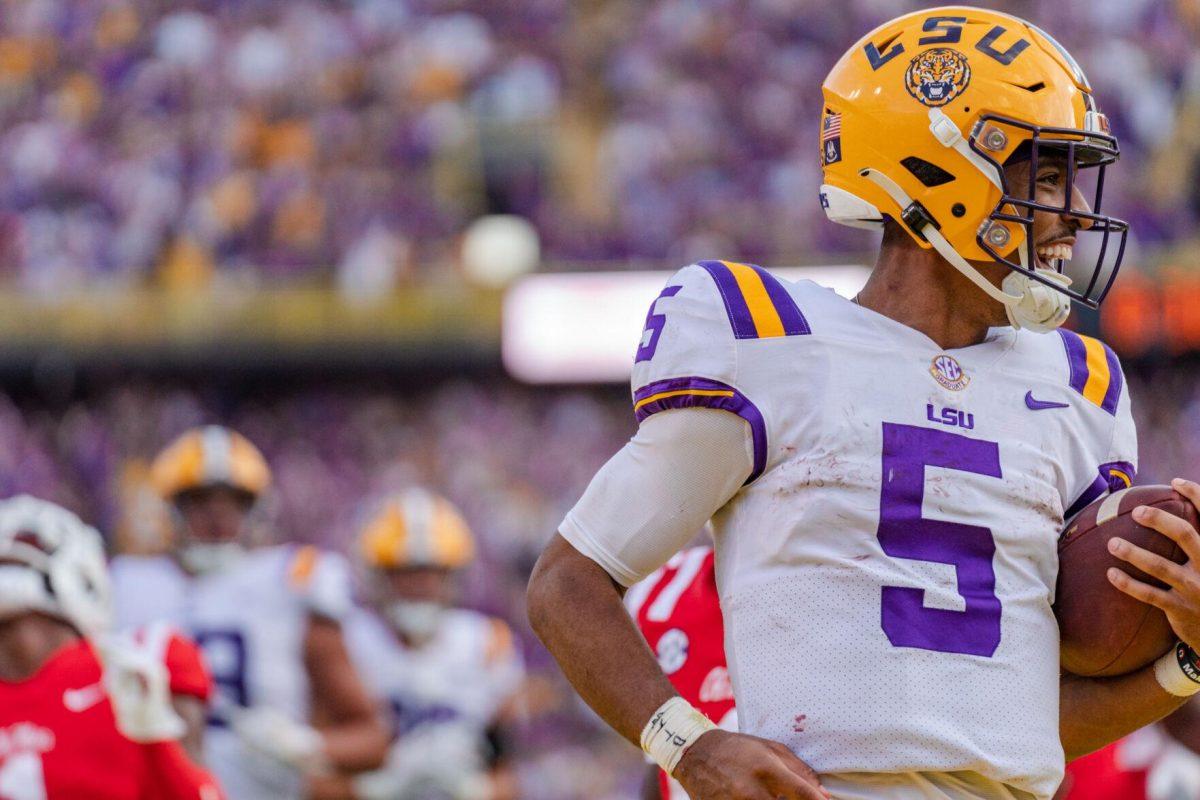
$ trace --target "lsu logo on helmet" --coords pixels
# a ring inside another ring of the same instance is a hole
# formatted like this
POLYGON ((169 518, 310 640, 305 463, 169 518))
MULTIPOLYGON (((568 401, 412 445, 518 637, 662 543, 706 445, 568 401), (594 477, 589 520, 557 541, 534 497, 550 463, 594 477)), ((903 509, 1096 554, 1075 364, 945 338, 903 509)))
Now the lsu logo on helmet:
POLYGON ((945 106, 961 95, 970 83, 971 71, 966 55, 949 48, 934 48, 920 53, 912 59, 905 74, 905 85, 909 93, 922 104, 931 107, 945 106))

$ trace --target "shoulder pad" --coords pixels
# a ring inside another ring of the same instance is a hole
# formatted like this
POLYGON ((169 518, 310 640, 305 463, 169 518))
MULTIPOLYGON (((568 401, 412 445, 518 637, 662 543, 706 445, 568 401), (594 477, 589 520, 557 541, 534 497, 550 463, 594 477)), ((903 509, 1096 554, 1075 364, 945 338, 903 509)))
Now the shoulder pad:
POLYGON ((297 549, 291 556, 287 570, 288 583, 294 593, 302 597, 310 612, 340 622, 353 607, 350 585, 349 566, 341 556, 333 552, 323 551, 313 545, 306 545, 297 549))
POLYGON ((700 261, 697 265, 709 274, 719 290, 734 336, 738 339, 771 338, 785 336, 811 334, 811 328, 794 300, 778 279, 759 266, 723 260, 719 261, 700 261))
POLYGON ((1120 363, 1115 353, 1100 340, 1065 329, 1058 329, 1058 333, 1064 345, 1069 369, 1069 386, 1087 399, 1115 417, 1124 381, 1120 363))

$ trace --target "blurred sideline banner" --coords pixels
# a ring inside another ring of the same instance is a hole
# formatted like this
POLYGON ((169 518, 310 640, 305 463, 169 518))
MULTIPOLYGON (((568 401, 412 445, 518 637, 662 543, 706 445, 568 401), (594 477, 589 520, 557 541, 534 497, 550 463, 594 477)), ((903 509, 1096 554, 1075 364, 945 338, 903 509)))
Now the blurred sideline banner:
POLYGON ((1200 350, 1200 274, 1194 270, 1164 269, 1152 278, 1129 269, 1123 272, 1103 305, 1099 318, 1100 336, 1123 356, 1131 358, 1157 353, 1176 355, 1200 350))
MULTIPOLYGON (((643 330, 648 310, 673 272, 649 272, 611 272, 568 274, 542 274, 527 276, 514 284, 504 298, 502 341, 504 367, 516 378, 531 383, 625 382, 629 378, 633 357, 643 330)), ((853 264, 818 267, 772 269, 771 273, 788 280, 809 279, 851 298, 865 283, 870 270, 853 264)))
MULTIPOLYGON (((330 365, 368 368, 435 365, 444 371, 503 364, 515 378, 533 383, 625 382, 649 307, 672 273, 665 270, 534 274, 519 280, 504 293, 452 284, 410 287, 374 301, 354 301, 328 289, 274 289, 187 293, 156 290, 98 292, 46 303, 17 292, 0 292, 0 370, 29 365, 51 356, 80 366, 200 368, 289 366, 317 370, 330 365)), ((1164 270, 1151 277, 1131 270, 1121 276, 1099 315, 1085 314, 1078 321, 1129 359, 1200 352, 1200 275, 1189 270, 1164 270)), ((864 284, 869 270, 858 265, 772 269, 784 279, 808 278, 850 297, 864 284)))
POLYGON ((84 366, 94 363, 185 366, 193 362, 207 365, 270 366, 280 361, 296 365, 372 361, 401 364, 460 359, 465 362, 494 361, 499 345, 500 293, 451 286, 416 288, 368 302, 355 302, 327 289, 287 289, 192 293, 144 290, 92 294, 43 303, 22 294, 0 293, 0 366, 17 366, 51 353, 84 366))

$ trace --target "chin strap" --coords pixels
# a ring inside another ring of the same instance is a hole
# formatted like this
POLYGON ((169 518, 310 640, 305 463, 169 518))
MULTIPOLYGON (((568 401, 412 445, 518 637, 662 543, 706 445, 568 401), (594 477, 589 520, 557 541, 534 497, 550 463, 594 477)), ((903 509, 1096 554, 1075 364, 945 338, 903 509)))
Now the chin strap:
MULTIPOLYGON (((917 230, 945 260, 990 297, 1004 305, 1010 324, 1017 329, 1025 328, 1035 332, 1044 333, 1055 329, 1065 322, 1070 310, 1070 298, 1022 273, 1012 272, 1002 281, 1002 287, 997 287, 957 252, 924 211, 894 180, 877 170, 866 168, 859 173, 881 187, 902 210, 920 209, 925 218, 923 225, 917 230)), ((1063 286, 1069 285, 1071 279, 1053 270, 1040 268, 1038 274, 1063 286)), ((1022 265, 1027 267, 1024 247, 1020 249, 1022 265)))

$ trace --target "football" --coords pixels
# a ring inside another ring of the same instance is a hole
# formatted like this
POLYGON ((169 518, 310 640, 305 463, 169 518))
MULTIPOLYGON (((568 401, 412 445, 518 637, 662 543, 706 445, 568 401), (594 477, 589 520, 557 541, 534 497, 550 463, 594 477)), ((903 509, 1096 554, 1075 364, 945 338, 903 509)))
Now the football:
POLYGON ((1059 540, 1060 565, 1054 609, 1061 631, 1061 666, 1064 671, 1083 676, 1114 676, 1132 672, 1155 660, 1173 646, 1177 638, 1162 612, 1121 592, 1110 583, 1105 573, 1111 566, 1123 569, 1134 578, 1164 588, 1163 584, 1109 553, 1106 545, 1115 536, 1181 564, 1187 559, 1173 540, 1134 521, 1130 513, 1140 505, 1152 506, 1185 519, 1199 528, 1195 506, 1168 486, 1156 485, 1130 488, 1105 496, 1085 508, 1071 523, 1059 540))

